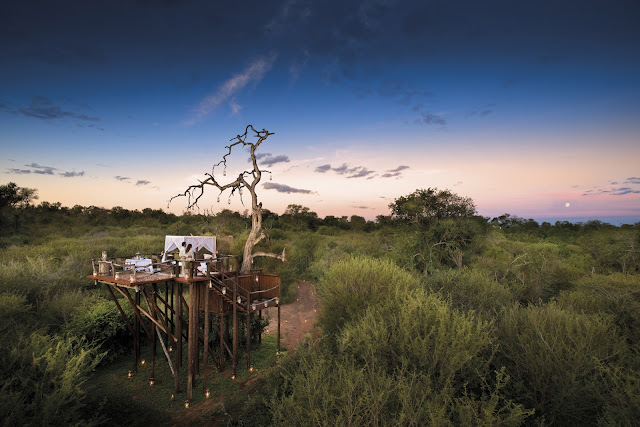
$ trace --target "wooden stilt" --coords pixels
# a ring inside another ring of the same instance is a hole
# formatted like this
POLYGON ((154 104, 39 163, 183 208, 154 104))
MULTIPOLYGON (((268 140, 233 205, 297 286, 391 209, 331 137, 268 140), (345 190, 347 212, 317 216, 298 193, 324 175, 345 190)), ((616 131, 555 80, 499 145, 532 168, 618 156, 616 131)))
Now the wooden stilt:
POLYGON ((280 352, 280 346, 281 328, 280 324, 281 320, 281 309, 279 301, 278 303, 277 309, 278 317, 277 336, 277 351, 280 352))
POLYGON ((246 347, 247 365, 247 369, 248 371, 251 367, 251 362, 250 358, 251 350, 251 314, 249 310, 249 305, 247 305, 246 322, 246 347))
MULTIPOLYGON (((258 342, 258 344, 261 344, 262 330, 261 328, 259 331, 258 342)), ((262 324, 262 310, 259 310, 258 316, 260 320, 260 324, 262 324)))
POLYGON ((123 309, 121 307, 114 293, 109 284, 105 282, 105 286, 106 286, 118 309, 130 332, 133 337, 134 333, 134 329, 129 320, 127 315, 125 314, 123 309))
POLYGON ((181 283, 174 283, 175 299, 178 303, 175 308, 176 312, 175 321, 175 335, 177 339, 175 356, 176 360, 176 365, 179 369, 182 365, 182 349, 183 345, 182 330, 182 306, 181 301, 182 295, 182 287, 181 283))
MULTIPOLYGON (((202 291, 203 287, 207 287, 201 282, 199 283, 193 283, 191 286, 196 293, 196 297, 195 310, 196 310, 195 317, 197 325, 196 329, 197 333, 197 338, 199 336, 204 340, 204 336, 203 331, 200 330, 199 325, 199 308, 201 304, 201 300, 203 296, 202 291)), ((197 374, 200 374, 200 358, 199 354, 200 350, 200 340, 196 339, 195 349, 195 368, 194 381, 197 374)))
POLYGON ((209 342, 210 318, 209 315, 209 295, 210 291, 207 284, 205 282, 204 287, 204 340, 203 363, 202 362, 203 370, 203 392, 206 393, 208 385, 208 371, 209 347, 210 349, 209 342))
POLYGON ((237 277, 233 285, 233 299, 232 304, 233 308, 232 333, 233 337, 232 338, 233 342, 232 344, 233 348, 232 361, 232 373, 235 378, 237 371, 237 365, 238 343, 238 339, 237 304, 237 277))
MULTIPOLYGON (((169 289, 169 283, 165 281, 164 283, 165 287, 164 288, 165 292, 164 305, 164 320, 168 319, 168 309, 169 309, 166 302, 169 300, 169 293, 168 295, 169 289)), ((172 345, 172 343, 170 343, 169 337, 169 333, 167 333, 166 336, 166 346, 172 345)), ((169 331, 168 328, 167 331, 169 331)))
MULTIPOLYGON (((152 331, 152 336, 151 359, 151 366, 150 381, 153 381, 155 378, 155 361, 157 342, 157 327, 154 327, 154 325, 151 325, 152 331)), ((152 287, 152 293, 151 298, 152 302, 152 306, 155 307, 156 302, 157 284, 154 283, 152 287)), ((157 321, 157 317, 155 311, 156 310, 151 309, 151 314, 153 319, 157 321)))
POLYGON ((226 338, 225 317, 224 313, 221 313, 220 318, 219 330, 220 346, 220 362, 219 371, 223 371, 224 367, 224 358, 225 360, 224 347, 226 338))
POLYGON ((138 365, 140 358, 140 317, 139 312, 135 309, 140 306, 140 293, 137 288, 135 291, 135 304, 134 311, 138 314, 134 319, 134 373, 137 373, 138 365))
POLYGON ((189 312, 188 335, 188 363, 187 367, 188 371, 187 388, 187 400, 190 401, 192 397, 193 388, 195 384, 196 374, 196 364, 198 344, 198 338, 197 333, 198 325, 197 292, 195 284, 190 284, 189 291, 189 312))

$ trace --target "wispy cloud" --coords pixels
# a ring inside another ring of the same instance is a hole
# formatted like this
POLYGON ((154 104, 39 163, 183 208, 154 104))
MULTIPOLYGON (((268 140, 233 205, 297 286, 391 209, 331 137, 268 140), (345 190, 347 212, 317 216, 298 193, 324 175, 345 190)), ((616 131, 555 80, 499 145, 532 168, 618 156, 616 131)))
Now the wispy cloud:
POLYGON ((276 59, 277 55, 273 54, 272 55, 259 57, 243 70, 221 84, 215 92, 205 97, 198 105, 190 118, 185 121, 185 125, 192 125, 200 121, 218 107, 222 103, 229 100, 232 112, 236 113, 242 108, 235 100, 234 96, 237 94, 249 84, 261 81, 264 76, 272 67, 276 59))
MULTIPOLYGON (((58 171, 59 169, 51 166, 41 165, 35 162, 31 162, 33 163, 24 165, 27 169, 13 168, 7 169, 7 173, 18 174, 30 174, 49 175, 53 175, 56 173, 53 171, 58 171)), ((57 174, 63 177, 79 177, 85 175, 85 171, 76 172, 74 171, 62 171, 57 174)))
POLYGON ((92 116, 63 109, 60 105, 56 104, 46 97, 40 96, 33 96, 29 105, 20 107, 11 107, 5 104, 0 104, 0 109, 16 115, 22 115, 27 117, 45 120, 54 120, 66 118, 73 118, 82 121, 95 122, 100 121, 99 117, 92 116))
POLYGON ((85 171, 75 172, 76 171, 70 172, 69 171, 65 172, 59 173, 59 175, 67 178, 78 177, 80 177, 85 175, 85 171))
POLYGON ((416 124, 434 125, 438 125, 443 127, 447 125, 447 121, 440 116, 432 113, 422 112, 421 117, 416 120, 416 124))
POLYGON ((626 184, 636 184, 640 185, 640 177, 629 177, 623 182, 626 184))
POLYGON ((494 112, 494 107, 495 109, 496 104, 487 104, 486 106, 479 108, 475 108, 471 110, 470 110, 466 113, 466 117, 472 117, 476 116, 480 117, 484 117, 494 112))
POLYGON ((280 155, 276 156, 270 156, 263 159, 260 163, 263 165, 269 166, 270 167, 278 163, 289 163, 290 161, 289 157, 285 155, 280 155))
MULTIPOLYGON (((289 157, 285 155, 280 155, 274 156, 270 153, 260 153, 255 156, 257 161, 262 165, 268 166, 270 167, 278 163, 289 163, 290 161, 289 157)), ((252 161, 251 157, 249 157, 248 162, 252 161)))
POLYGON ((403 170, 409 169, 409 166, 403 165, 401 165, 396 168, 391 170, 386 171, 385 173, 381 175, 382 178, 386 178, 397 177, 401 176, 403 170))
POLYGON ((29 167, 33 169, 33 173, 47 175, 52 175, 54 174, 54 170, 57 170, 57 168, 49 166, 40 165, 35 162, 24 166, 29 167))
POLYGON ((309 194, 318 194, 310 190, 294 188, 284 184, 281 184, 269 182, 263 185, 263 189, 273 189, 278 192, 290 194, 292 193, 309 194))
POLYGON ((114 178, 119 181, 127 181, 131 179, 130 177, 120 176, 115 176, 114 178))
POLYGON ((138 180, 135 185, 138 186, 144 186, 150 184, 151 182, 147 180, 138 180))
POLYGON ((376 173, 376 171, 369 170, 369 169, 363 166, 357 166, 351 167, 345 163, 340 166, 334 168, 329 164, 322 165, 315 168, 315 172, 320 173, 325 173, 331 170, 332 171, 339 175, 347 175, 347 178, 354 178, 369 177, 368 179, 372 178, 372 175, 376 173))

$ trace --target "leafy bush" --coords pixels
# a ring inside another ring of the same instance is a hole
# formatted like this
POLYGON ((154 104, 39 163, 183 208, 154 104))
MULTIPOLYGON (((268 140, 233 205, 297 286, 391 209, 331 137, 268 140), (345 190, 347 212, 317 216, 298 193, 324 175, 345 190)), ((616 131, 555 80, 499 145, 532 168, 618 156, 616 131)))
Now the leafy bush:
POLYGON ((356 257, 337 262, 326 272, 319 288, 319 294, 323 302, 323 306, 319 319, 319 323, 322 327, 329 340, 334 340, 338 333, 347 323, 360 317, 364 314, 368 306, 389 298, 393 298, 408 290, 419 286, 419 281, 409 273, 399 268, 389 261, 363 257, 356 257))
POLYGON ((491 318, 504 307, 511 305, 515 301, 515 297, 507 287, 497 282, 494 278, 479 270, 466 268, 462 269, 438 271, 425 279, 426 286, 433 291, 438 292, 455 307, 464 310, 473 310, 484 314, 487 318, 491 318))
POLYGON ((505 366, 514 379, 513 396, 526 406, 535 408, 537 415, 544 423, 566 425, 580 425, 589 424, 599 416, 608 400, 605 385, 601 378, 602 366, 611 367, 628 351, 624 341, 619 336, 610 318, 597 315, 586 315, 564 310, 554 303, 542 306, 530 306, 525 308, 515 305, 506 310, 498 324, 499 350, 497 354, 498 363, 505 366))
POLYGON ((3 384, 0 390, 3 397, 3 403, 0 407, 0 417, 5 425, 56 425, 89 424, 101 421, 91 417, 92 410, 86 412, 84 385, 90 373, 100 361, 102 355, 97 353, 94 347, 88 346, 85 341, 72 337, 51 337, 35 332, 28 336, 20 336, 10 348, 5 348, 0 357, 0 374, 3 384))
MULTIPOLYGON (((104 360, 113 360, 118 356, 130 350, 133 339, 128 328, 114 302, 98 297, 94 297, 86 303, 84 310, 78 311, 65 328, 68 332, 98 348, 109 357, 104 360)), ((120 304, 128 317, 129 323, 133 325, 133 311, 130 304, 124 300, 120 300, 120 304)))

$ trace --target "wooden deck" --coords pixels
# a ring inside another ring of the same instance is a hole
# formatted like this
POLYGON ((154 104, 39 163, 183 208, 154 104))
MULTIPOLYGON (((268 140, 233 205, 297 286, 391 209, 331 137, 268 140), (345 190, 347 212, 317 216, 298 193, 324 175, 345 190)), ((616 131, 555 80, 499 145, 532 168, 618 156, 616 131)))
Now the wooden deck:
POLYGON ((180 270, 177 263, 153 263, 150 267, 153 271, 134 271, 132 266, 124 264, 124 257, 92 260, 94 274, 86 277, 106 286, 134 338, 134 371, 137 371, 140 355, 140 333, 142 329, 152 342, 152 378, 154 374, 156 344, 159 340, 174 377, 174 392, 181 392, 182 386, 178 374, 182 361, 182 348, 183 338, 188 344, 188 359, 187 400, 191 400, 197 373, 203 372, 203 393, 206 392, 209 372, 209 359, 221 371, 224 367, 224 360, 228 357, 232 362, 232 374, 235 378, 238 359, 238 316, 244 316, 246 322, 247 340, 246 350, 247 368, 250 368, 251 336, 251 315, 270 307, 278 307, 278 352, 280 348, 280 275, 257 271, 241 276, 237 270, 238 263, 236 257, 221 257, 206 262, 206 271, 198 271, 195 267, 206 261, 188 262, 180 270), (218 316, 220 342, 216 351, 210 344, 211 316, 218 316), (130 323, 120 304, 124 299, 132 306, 134 313, 134 325, 130 323), (231 340, 227 337, 225 323, 232 326, 231 340), (173 361, 167 348, 176 344, 173 361), (189 302, 183 296, 184 286, 189 290, 189 302), (203 312, 205 321, 201 323, 199 314, 203 312), (199 349, 203 349, 201 362, 199 349))

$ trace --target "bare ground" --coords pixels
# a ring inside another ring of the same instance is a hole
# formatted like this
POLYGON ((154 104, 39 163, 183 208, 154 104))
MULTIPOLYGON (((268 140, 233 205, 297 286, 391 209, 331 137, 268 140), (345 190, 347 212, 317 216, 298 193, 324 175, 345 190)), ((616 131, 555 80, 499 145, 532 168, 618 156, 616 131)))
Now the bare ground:
MULTIPOLYGON (((314 326, 318 316, 320 308, 315 286, 301 279, 297 284, 296 300, 292 303, 281 306, 281 344, 287 351, 292 352, 297 346, 299 342, 304 341, 306 335, 310 333, 314 340, 318 335, 318 330, 314 326)), ((277 308, 273 307, 266 310, 268 316, 270 317, 271 321, 265 332, 269 334, 277 332, 277 308)))

